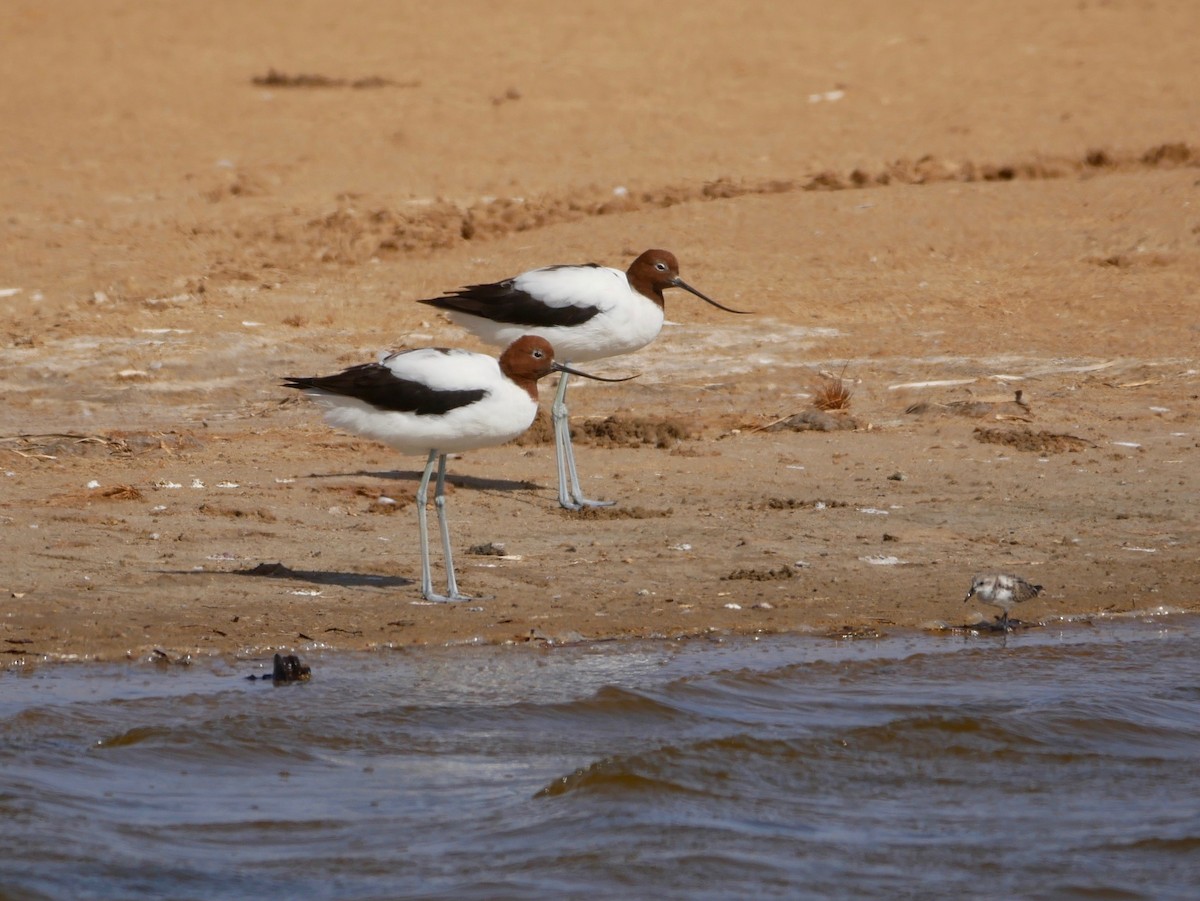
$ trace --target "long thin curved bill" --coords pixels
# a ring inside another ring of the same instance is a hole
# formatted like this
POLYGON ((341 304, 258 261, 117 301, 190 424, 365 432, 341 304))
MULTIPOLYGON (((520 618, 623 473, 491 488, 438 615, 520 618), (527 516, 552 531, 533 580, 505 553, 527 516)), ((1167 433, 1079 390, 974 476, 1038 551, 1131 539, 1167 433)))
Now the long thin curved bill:
POLYGON ((676 287, 682 288, 712 305, 724 311, 737 314, 749 314, 753 311, 742 311, 730 308, 723 305, 690 286, 678 277, 671 283, 676 287))
POLYGON ((555 362, 551 364, 554 370, 565 373, 572 374, 594 380, 608 382, 621 382, 633 379, 638 377, 640 373, 635 374, 627 377, 617 378, 602 377, 593 375, 573 368, 561 363, 555 362))

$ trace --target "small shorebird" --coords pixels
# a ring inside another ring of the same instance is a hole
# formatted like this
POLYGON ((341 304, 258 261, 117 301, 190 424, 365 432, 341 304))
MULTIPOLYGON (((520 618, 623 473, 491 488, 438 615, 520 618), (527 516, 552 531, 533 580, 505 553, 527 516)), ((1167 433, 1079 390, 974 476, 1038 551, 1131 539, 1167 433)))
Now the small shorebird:
MULTIPOLYGON (((418 301, 447 312, 449 318, 486 342, 502 346, 524 334, 536 334, 548 339, 561 359, 571 363, 586 362, 639 350, 657 337, 664 322, 664 288, 680 287, 714 306, 731 313, 745 313, 724 306, 682 281, 675 256, 668 251, 653 249, 642 252, 626 271, 594 264, 550 266, 531 270, 500 282, 463 287, 444 296, 418 301)), ((565 401, 568 374, 562 373, 551 411, 555 439, 560 505, 574 511, 586 506, 606 506, 614 503, 589 499, 583 495, 576 469, 565 401)))
POLYGON ((1015 605, 1038 596, 1044 588, 1040 585, 1035 585, 1017 576, 1009 574, 992 573, 975 575, 972 581, 971 587, 963 602, 969 602, 974 596, 986 604, 999 607, 1003 610, 1003 615, 997 618, 1001 627, 1005 632, 1009 631, 1009 612, 1015 605))
POLYGON ((528 429, 537 411, 537 380, 554 371, 607 381, 625 381, 592 376, 555 361, 552 346, 539 336, 521 336, 511 343, 499 358, 458 349, 426 348, 398 352, 383 357, 379 362, 357 365, 334 375, 319 377, 285 377, 284 386, 302 390, 326 408, 325 420, 333 426, 380 441, 404 453, 428 453, 427 461, 416 494, 422 570, 422 597, 432 601, 470 600, 458 591, 454 570, 446 515, 444 486, 447 454, 505 443, 528 429), (447 575, 447 595, 437 595, 432 590, 426 515, 427 490, 436 462, 437 468, 435 499, 447 575))

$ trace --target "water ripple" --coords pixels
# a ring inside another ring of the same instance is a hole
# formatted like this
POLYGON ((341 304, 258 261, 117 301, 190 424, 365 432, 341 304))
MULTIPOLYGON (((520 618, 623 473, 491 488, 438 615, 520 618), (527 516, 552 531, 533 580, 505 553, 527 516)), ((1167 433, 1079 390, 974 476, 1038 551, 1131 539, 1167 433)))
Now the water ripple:
POLYGON ((241 897, 285 893, 317 898, 755 897, 1192 898, 1200 873, 1200 664, 1197 623, 1185 618, 1028 632, 1003 642, 909 636, 851 645, 809 637, 527 650, 481 648, 312 658, 313 681, 277 691, 219 666, 165 674, 134 667, 67 667, 0 675, 0 882, 0 897, 241 897))

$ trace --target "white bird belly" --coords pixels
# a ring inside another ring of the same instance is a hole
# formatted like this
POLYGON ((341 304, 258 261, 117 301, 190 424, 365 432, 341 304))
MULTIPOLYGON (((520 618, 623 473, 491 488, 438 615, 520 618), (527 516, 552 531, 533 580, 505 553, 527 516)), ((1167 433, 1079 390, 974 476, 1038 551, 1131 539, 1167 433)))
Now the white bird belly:
POLYGON ((339 429, 376 440, 406 454, 426 454, 433 449, 443 453, 454 453, 506 443, 522 434, 533 422, 538 405, 524 390, 512 384, 491 387, 489 395, 478 401, 441 414, 419 415, 414 413, 381 410, 355 398, 314 393, 314 399, 326 408, 324 418, 328 424, 339 429))
POLYGON ((531 334, 543 337, 551 344, 556 359, 566 362, 586 362, 629 353, 640 349, 655 339, 661 330, 664 319, 663 310, 649 299, 637 297, 627 302, 610 306, 582 324, 570 326, 535 326, 497 322, 470 314, 448 311, 451 320, 489 344, 505 347, 523 335, 531 334))

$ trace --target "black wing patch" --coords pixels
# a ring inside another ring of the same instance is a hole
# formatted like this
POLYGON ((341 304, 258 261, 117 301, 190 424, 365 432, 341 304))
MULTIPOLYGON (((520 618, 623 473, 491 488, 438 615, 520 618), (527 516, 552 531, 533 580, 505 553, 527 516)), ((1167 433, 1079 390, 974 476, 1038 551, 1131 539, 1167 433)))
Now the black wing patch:
POLYGON ((383 411, 413 413, 417 415, 443 415, 455 409, 478 402, 488 395, 487 389, 438 390, 416 381, 397 378, 387 367, 377 362, 355 366, 335 375, 320 377, 285 377, 284 386, 301 390, 318 390, 329 394, 355 398, 383 411))
POLYGON ((588 321, 601 311, 597 306, 587 305, 549 306, 525 292, 514 288, 512 279, 496 283, 467 286, 442 297, 417 301, 440 309, 472 315, 495 322, 536 327, 576 326, 588 321))

